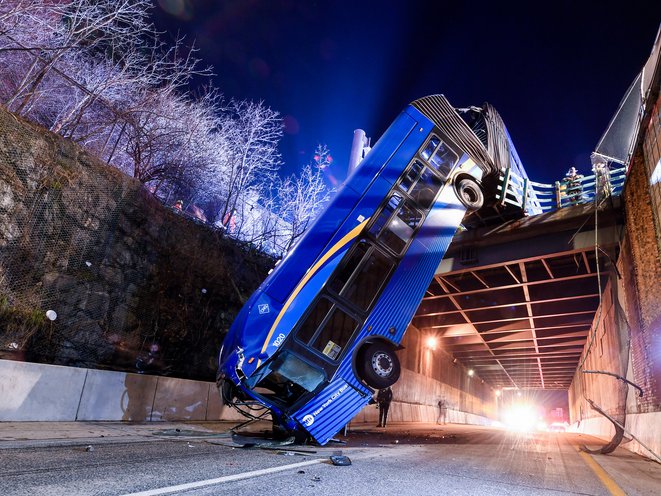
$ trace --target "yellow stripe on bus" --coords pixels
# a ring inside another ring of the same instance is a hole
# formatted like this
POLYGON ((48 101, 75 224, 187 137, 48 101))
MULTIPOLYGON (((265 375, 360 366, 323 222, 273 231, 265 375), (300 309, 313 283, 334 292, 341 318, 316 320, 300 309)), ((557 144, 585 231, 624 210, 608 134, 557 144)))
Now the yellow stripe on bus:
MULTIPOLYGON (((328 251, 319 260, 306 274, 296 287, 279 313, 270 330, 261 349, 261 353, 264 353, 273 334, 276 328, 284 314, 293 301, 303 288, 307 282, 311 279, 322 265, 338 251, 348 243, 358 236, 370 219, 371 218, 367 218, 348 233, 341 239, 328 251)), ((261 360, 258 359, 257 368, 261 365, 261 360)))

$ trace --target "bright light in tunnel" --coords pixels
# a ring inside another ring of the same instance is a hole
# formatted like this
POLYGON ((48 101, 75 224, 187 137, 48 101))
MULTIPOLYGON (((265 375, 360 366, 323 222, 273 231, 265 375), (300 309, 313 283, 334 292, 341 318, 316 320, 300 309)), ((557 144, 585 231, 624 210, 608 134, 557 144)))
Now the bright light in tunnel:
POLYGON ((515 405, 503 415, 504 422, 508 429, 520 432, 527 432, 532 431, 538 428, 539 418, 535 408, 530 405, 515 405))
POLYGON ((437 343, 438 341, 436 337, 432 336, 428 336, 426 339, 426 347, 433 350, 436 349, 437 343))
POLYGON ((502 394, 500 390, 496 390, 495 393, 496 397, 500 397, 501 395, 502 394))
POLYGON ((467 372, 470 377, 473 377, 475 372, 474 371, 473 369, 469 369, 468 372, 467 372))

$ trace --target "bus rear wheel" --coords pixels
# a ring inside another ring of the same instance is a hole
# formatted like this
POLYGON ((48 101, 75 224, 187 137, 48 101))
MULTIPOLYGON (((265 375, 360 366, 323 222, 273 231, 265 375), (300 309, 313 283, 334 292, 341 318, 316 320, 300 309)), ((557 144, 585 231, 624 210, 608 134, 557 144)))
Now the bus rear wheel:
POLYGON ((400 364, 392 345, 382 342, 376 342, 369 345, 364 349, 359 358, 358 369, 362 379, 372 388, 380 389, 392 386, 399 378, 401 370, 400 364))
POLYGON ((475 179, 469 176, 464 176, 455 180, 455 191, 461 203, 465 206, 468 211, 475 211, 480 209, 484 203, 484 195, 480 186, 475 179))

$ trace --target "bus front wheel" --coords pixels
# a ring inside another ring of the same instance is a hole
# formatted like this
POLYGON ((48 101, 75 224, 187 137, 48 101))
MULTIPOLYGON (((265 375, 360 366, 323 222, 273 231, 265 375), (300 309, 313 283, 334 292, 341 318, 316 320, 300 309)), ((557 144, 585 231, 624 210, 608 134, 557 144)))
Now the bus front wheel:
POLYGON ((480 186, 475 179, 469 176, 464 176, 459 178, 455 182, 455 191, 461 203, 465 206, 468 211, 475 211, 480 209, 484 203, 484 195, 480 186))
POLYGON ((363 380, 372 388, 380 389, 392 386, 399 378, 401 370, 399 361, 392 346, 383 342, 376 342, 367 346, 361 355, 359 363, 359 370, 363 380))

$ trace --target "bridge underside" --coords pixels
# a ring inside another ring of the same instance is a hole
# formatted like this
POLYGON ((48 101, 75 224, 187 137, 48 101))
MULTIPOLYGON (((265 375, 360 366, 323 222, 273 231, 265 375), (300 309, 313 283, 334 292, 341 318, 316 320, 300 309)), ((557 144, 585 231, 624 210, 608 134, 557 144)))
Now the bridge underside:
POLYGON ((599 226, 596 230, 592 206, 583 205, 515 221, 497 228, 485 228, 464 232, 457 235, 418 309, 412 323, 425 334, 439 338, 440 346, 494 388, 529 388, 566 389, 570 386, 599 304, 599 283, 604 286, 613 260, 621 214, 618 203, 598 213, 599 226), (598 246, 595 250, 595 231, 598 246))

